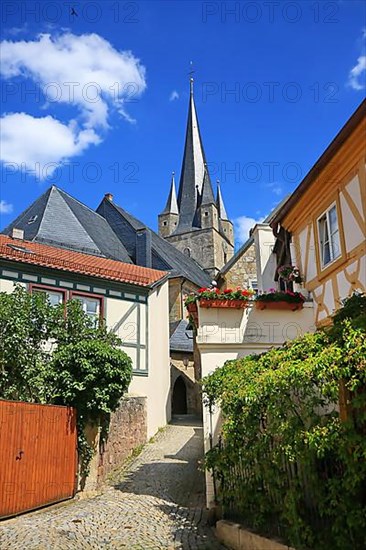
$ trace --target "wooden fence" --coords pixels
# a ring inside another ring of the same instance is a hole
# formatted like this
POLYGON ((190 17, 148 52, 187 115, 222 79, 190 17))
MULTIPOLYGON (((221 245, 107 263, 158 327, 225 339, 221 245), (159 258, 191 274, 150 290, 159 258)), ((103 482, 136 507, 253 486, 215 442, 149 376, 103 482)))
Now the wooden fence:
POLYGON ((0 400, 0 518, 11 516, 26 511, 73 497, 77 486, 77 444, 76 409, 67 407, 0 400))

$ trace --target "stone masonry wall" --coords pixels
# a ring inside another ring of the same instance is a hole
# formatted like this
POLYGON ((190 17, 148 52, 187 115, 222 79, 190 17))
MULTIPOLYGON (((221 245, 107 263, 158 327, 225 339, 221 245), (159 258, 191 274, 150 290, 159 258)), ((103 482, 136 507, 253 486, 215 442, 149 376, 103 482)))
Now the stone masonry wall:
POLYGON ((125 395, 121 400, 119 407, 111 416, 109 430, 105 440, 101 442, 100 431, 100 427, 93 425, 88 425, 86 429, 86 434, 88 442, 93 446, 95 453, 90 464, 87 478, 79 478, 79 488, 87 493, 94 491, 104 482, 108 474, 115 468, 121 465, 131 454, 134 449, 147 442, 147 414, 146 397, 139 396, 125 395))
POLYGON ((131 453, 138 446, 147 442, 147 420, 146 397, 124 396, 119 407, 115 412, 111 414, 111 418, 108 435, 105 441, 101 442, 99 452, 98 479, 98 483, 104 481, 108 473, 123 462, 131 453))
POLYGON ((225 288, 248 287, 250 280, 257 280, 256 259, 256 252, 254 242, 235 263, 229 271, 224 276, 225 282, 222 286, 225 288))

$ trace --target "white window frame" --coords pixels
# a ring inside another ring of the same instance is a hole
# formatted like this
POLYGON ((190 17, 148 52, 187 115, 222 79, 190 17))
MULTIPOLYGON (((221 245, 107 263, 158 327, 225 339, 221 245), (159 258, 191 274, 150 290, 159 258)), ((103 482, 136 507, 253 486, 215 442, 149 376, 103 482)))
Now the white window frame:
POLYGON ((317 219, 318 245, 319 243, 320 263, 322 270, 326 268, 342 256, 341 242, 340 237, 340 228, 338 210, 337 203, 333 202, 317 219), (328 234, 329 246, 329 250, 330 260, 325 264, 323 258, 324 256, 324 245, 322 242, 321 227, 321 223, 324 217, 327 229, 328 234), (330 211, 335 207, 335 211, 337 220, 337 231, 332 233, 331 234, 330 221, 330 211), (338 241, 339 253, 335 255, 334 247, 335 241, 331 238, 338 232, 338 241))
POLYGON ((102 297, 93 294, 89 294, 76 291, 72 291, 70 294, 70 299, 79 300, 81 303, 83 312, 87 315, 97 323, 102 318, 103 314, 103 301, 102 297), (85 306, 85 302, 89 300, 90 301, 94 301, 98 302, 98 310, 95 314, 87 311, 85 306))

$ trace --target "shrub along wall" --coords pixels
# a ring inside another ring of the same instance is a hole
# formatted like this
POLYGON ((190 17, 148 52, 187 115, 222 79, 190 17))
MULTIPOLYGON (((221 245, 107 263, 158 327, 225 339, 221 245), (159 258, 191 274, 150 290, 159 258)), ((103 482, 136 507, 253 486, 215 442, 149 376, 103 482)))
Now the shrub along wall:
POLYGON ((306 335, 278 349, 273 349, 264 354, 228 362, 203 381, 205 397, 211 405, 215 403, 220 405, 224 418, 221 443, 206 455, 206 466, 214 470, 225 517, 239 521, 265 535, 279 536, 298 549, 329 550, 361 549, 365 547, 366 509, 366 395, 365 391, 366 375, 365 296, 353 296, 335 318, 335 327, 330 331, 306 335), (347 412, 342 422, 338 410, 340 387, 347 398, 347 412))

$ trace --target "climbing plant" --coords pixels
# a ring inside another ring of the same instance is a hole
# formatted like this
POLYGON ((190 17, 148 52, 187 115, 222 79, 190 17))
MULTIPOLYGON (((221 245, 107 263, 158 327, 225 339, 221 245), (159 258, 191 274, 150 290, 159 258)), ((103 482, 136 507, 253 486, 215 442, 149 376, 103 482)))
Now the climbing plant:
POLYGON ((219 404, 223 415, 222 442, 206 455, 206 467, 214 470, 219 483, 219 495, 226 515, 240 521, 265 534, 280 536, 297 548, 347 550, 364 548, 364 536, 366 525, 366 392, 366 337, 361 325, 361 314, 365 307, 365 297, 360 295, 350 298, 334 319, 334 326, 331 330, 307 334, 277 349, 272 349, 261 355, 254 355, 238 360, 230 361, 203 380, 204 395, 209 404, 219 404), (348 391, 351 414, 343 423, 338 414, 339 387, 342 381, 348 391))

